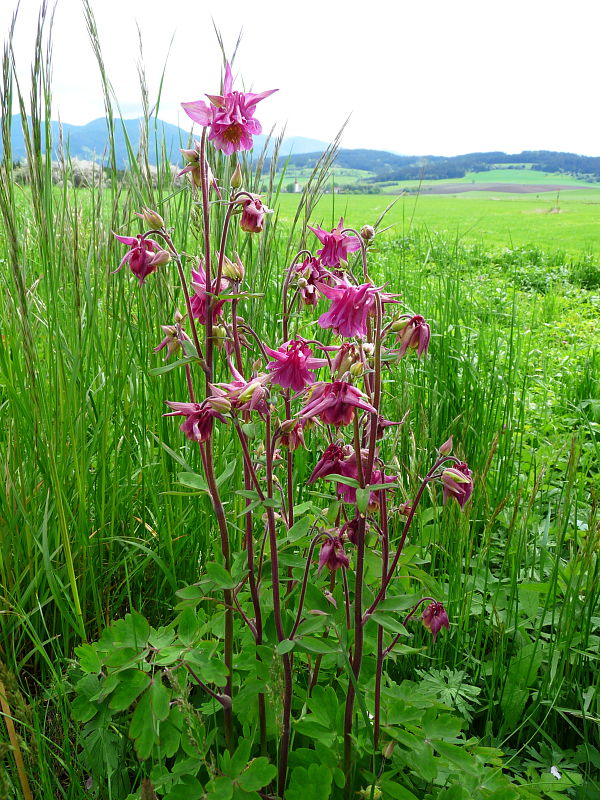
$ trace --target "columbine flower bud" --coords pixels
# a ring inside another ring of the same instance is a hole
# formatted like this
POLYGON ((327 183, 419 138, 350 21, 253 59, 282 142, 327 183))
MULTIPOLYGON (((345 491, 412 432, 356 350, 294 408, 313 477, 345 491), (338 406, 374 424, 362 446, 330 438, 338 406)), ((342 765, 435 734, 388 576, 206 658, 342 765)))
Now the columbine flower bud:
POLYGON ((242 172, 239 163, 238 163, 230 179, 230 184, 231 188, 236 189, 240 188, 242 185, 242 172))
POLYGON ((371 241, 375 236, 375 229, 370 225, 364 225, 361 229, 360 234, 362 239, 367 243, 371 241))
POLYGON ((365 342, 363 345, 363 351, 366 357, 369 358, 373 356, 375 351, 375 347, 374 343, 369 342, 365 342))
POLYGON ((360 362, 355 362, 350 368, 350 374, 354 377, 359 377, 363 374, 364 368, 363 364, 360 362))
POLYGON ((245 271, 244 265, 242 263, 238 254, 236 252, 236 263, 233 262, 225 256, 224 258, 222 274, 226 278, 234 282, 240 282, 244 279, 245 271))
POLYGON ((225 341, 227 337, 226 327, 219 325, 213 327, 213 334, 214 342, 215 346, 219 349, 223 349, 225 341))
POLYGON ((392 758, 393 752, 395 748, 396 742, 394 741, 390 741, 386 746, 383 752, 383 754, 384 758, 388 759, 388 760, 392 758))
POLYGON ((171 256, 169 252, 161 249, 154 254, 153 261, 154 266, 161 266, 165 265, 170 262, 171 256))
MULTIPOLYGON (((357 347, 350 343, 343 343, 339 348, 332 365, 334 376, 340 379, 343 378, 344 374, 360 361, 360 356, 357 347)), ((359 374, 362 374, 362 364, 361 367, 359 374)), ((352 374, 358 374, 353 372, 352 374)))
POLYGON ((180 151, 184 157, 187 162, 191 164, 199 162, 199 151, 195 149, 180 149, 180 151))
POLYGON ((445 456, 450 455, 452 451, 453 446, 452 435, 439 447, 438 451, 440 455, 445 456))
POLYGON ((139 218, 144 220, 148 227, 154 229, 159 229, 164 228, 164 219, 155 211, 146 207, 142 207, 142 213, 135 213, 139 218))
POLYGON ((357 794, 366 799, 381 800, 382 796, 382 791, 376 786, 368 785, 364 790, 360 790, 357 794))

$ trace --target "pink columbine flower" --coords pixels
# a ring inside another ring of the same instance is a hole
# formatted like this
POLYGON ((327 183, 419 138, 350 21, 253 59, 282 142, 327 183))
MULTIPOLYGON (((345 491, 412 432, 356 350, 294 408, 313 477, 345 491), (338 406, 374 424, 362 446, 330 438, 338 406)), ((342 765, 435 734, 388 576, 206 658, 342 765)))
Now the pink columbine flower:
MULTIPOLYGON (((358 473, 356 452, 352 448, 352 452, 340 467, 340 474, 348 478, 358 479, 358 473)), ((344 502, 350 504, 356 504, 356 488, 349 485, 340 483, 338 486, 338 492, 344 502)), ((386 475, 382 470, 377 469, 373 469, 369 481, 372 485, 388 483, 395 483, 395 477, 386 475)), ((368 510, 373 512, 379 509, 379 497, 377 491, 371 491, 369 497, 368 510)), ((365 473, 368 459, 368 451, 364 450, 361 453, 361 462, 363 474, 365 473)))
POLYGON ((320 551, 318 573, 326 566, 332 571, 334 571, 341 567, 344 568, 349 568, 349 560, 345 553, 343 543, 339 536, 327 538, 322 545, 320 551))
POLYGON ((229 63, 226 63, 222 95, 206 95, 210 101, 210 105, 201 100, 181 104, 190 118, 201 125, 209 128, 208 139, 214 143, 215 148, 228 155, 241 150, 250 150, 253 145, 252 136, 262 133, 262 125, 254 117, 257 104, 277 90, 270 90, 257 94, 232 91, 233 78, 229 63))
POLYGON ((309 484, 314 483, 317 479, 325 477, 331 474, 342 474, 342 465, 347 455, 346 448, 334 442, 328 446, 319 460, 307 482, 309 484))
POLYGON ((307 258, 303 263, 296 266, 297 283, 303 304, 309 306, 316 306, 320 295, 316 283, 319 280, 323 281, 330 277, 326 270, 324 270, 319 261, 312 256, 307 258))
POLYGON ((391 328, 398 333, 397 341, 401 344, 398 353, 400 358, 404 356, 408 348, 416 349, 418 358, 427 353, 431 333, 429 325, 421 315, 416 315, 402 321, 399 325, 397 323, 391 328))
POLYGON ((358 546, 359 541, 359 528, 361 520, 359 516, 356 516, 345 523, 340 530, 340 536, 343 541, 344 535, 352 545, 358 546))
POLYGON ((302 418, 309 419, 319 415, 322 422, 337 427, 352 424, 356 407, 375 414, 376 409, 367 402, 366 396, 355 387, 345 381, 335 381, 331 383, 322 382, 316 383, 311 393, 310 400, 301 412, 302 418))
MULTIPOLYGON (((207 297, 206 274, 201 260, 197 268, 192 270, 192 287, 195 293, 190 297, 191 304, 192 316, 200 321, 201 324, 206 325, 207 317, 207 297)), ((225 303, 229 302, 227 299, 217 300, 213 308, 213 324, 220 315, 222 315, 222 310, 225 303)), ((218 292, 224 291, 229 285, 222 279, 218 292)))
POLYGON ((164 416, 185 416, 186 418, 180 429, 190 440, 200 442, 208 441, 212 433, 214 418, 218 419, 223 422, 228 422, 221 412, 228 409, 228 404, 217 398, 208 398, 202 403, 186 403, 167 401, 167 405, 174 411, 165 414, 164 416))
POLYGON ((328 362, 324 359, 312 357, 312 349, 301 339, 286 342, 276 350, 265 346, 265 351, 275 359, 266 366, 271 373, 273 382, 283 388, 290 388, 296 391, 300 391, 314 382, 315 378, 311 371, 318 369, 328 362))
POLYGON ((168 263, 170 259, 170 255, 166 250, 162 249, 158 243, 150 239, 147 239, 140 235, 134 237, 120 236, 113 232, 113 234, 118 241, 129 246, 130 250, 123 258, 118 267, 114 272, 118 272, 127 262, 132 272, 138 279, 141 286, 147 276, 155 271, 158 267, 168 263))
POLYGON ((323 265, 336 268, 340 266, 340 262, 348 263, 348 253, 358 251, 361 247, 359 239, 355 236, 346 235, 342 233, 344 226, 344 221, 342 216, 337 227, 330 232, 326 231, 319 227, 314 227, 308 226, 310 230, 314 233, 323 245, 323 248, 317 251, 323 265))
POLYGON ((182 349, 182 341, 191 342, 190 338, 182 329, 180 324, 174 325, 162 325, 161 328, 166 335, 156 348, 154 348, 154 352, 159 352, 166 348, 166 352, 164 360, 168 360, 173 355, 182 349))
POLYGON ((472 473, 467 464, 463 462, 459 462, 453 466, 445 468, 442 472, 441 479, 443 486, 443 495, 444 503, 450 498, 455 498, 462 509, 471 496, 473 489, 473 484, 472 473))
POLYGON ((252 195, 252 198, 245 197, 240 201, 243 207, 240 226, 244 231, 251 233, 259 233, 263 230, 265 215, 272 213, 272 209, 267 208, 262 202, 258 195, 252 195))
POLYGON ((422 616, 423 624, 432 634, 433 642, 435 643, 437 635, 442 627, 449 629, 449 622, 447 613, 442 603, 434 601, 427 606, 423 612, 422 616))
POLYGON ((268 392, 267 385, 271 379, 271 375, 257 375, 247 382, 228 358, 229 367, 234 379, 231 383, 219 383, 212 386, 212 391, 215 396, 226 401, 237 411, 253 410, 263 413, 267 412, 267 402, 268 392))
POLYGON ((375 296, 379 293, 382 303, 389 302, 395 302, 391 295, 381 293, 379 288, 367 283, 356 286, 348 282, 347 278, 337 279, 336 286, 329 286, 317 280, 316 285, 320 292, 332 301, 330 309, 319 317, 318 324, 323 328, 332 328, 335 333, 343 337, 352 337, 356 336, 364 338, 367 336, 367 317, 375 312, 375 296))
POLYGON ((281 427, 280 440, 281 446, 289 448, 290 451, 294 451, 301 447, 307 448, 304 438, 304 423, 291 420, 286 420, 281 427))

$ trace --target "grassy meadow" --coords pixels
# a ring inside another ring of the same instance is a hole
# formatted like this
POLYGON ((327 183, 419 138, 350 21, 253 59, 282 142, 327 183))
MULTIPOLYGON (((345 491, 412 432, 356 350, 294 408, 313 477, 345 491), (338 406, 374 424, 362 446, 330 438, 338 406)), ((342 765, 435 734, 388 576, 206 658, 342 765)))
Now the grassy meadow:
MULTIPOLYGON (((466 719, 467 730, 485 746, 503 748, 517 781, 538 772, 546 798, 557 789, 580 800, 600 798, 600 693, 598 675, 600 636, 599 483, 600 453, 600 284, 599 189, 538 195, 478 194, 400 197, 381 222, 371 258, 371 272, 432 324, 430 357, 391 366, 385 378, 385 413, 395 420, 409 414, 389 447, 408 501, 413 488, 407 476, 423 474, 432 453, 450 434, 475 473, 475 490, 469 514, 430 503, 421 511, 401 570, 407 581, 443 596, 452 626, 434 647, 398 656, 390 668, 395 677, 417 680, 466 719)), ((71 714, 74 647, 97 638, 107 623, 137 608, 158 626, 172 612, 176 590, 197 581, 204 564, 218 552, 218 538, 207 497, 178 483, 178 473, 200 471, 199 456, 164 414, 166 401, 185 398, 185 377, 180 369, 161 374, 162 355, 153 352, 181 299, 171 267, 163 269, 140 289, 126 270, 112 275, 122 255, 110 231, 130 231, 143 204, 163 213, 181 250, 194 255, 201 253, 201 223, 188 186, 173 186, 169 164, 161 164, 156 182, 150 176, 146 150, 136 155, 129 182, 74 188, 65 154, 62 186, 51 185, 51 166, 39 156, 39 121, 50 108, 39 62, 34 109, 14 92, 34 121, 30 141, 31 185, 15 186, 9 157, 0 166, 0 404, 0 678, 3 703, 0 725, 0 796, 28 800, 20 771, 24 769, 35 798, 121 797, 112 788, 86 789, 90 757, 136 771, 135 758, 123 742, 86 740, 71 714)), ((284 272, 299 242, 316 245, 304 222, 332 226, 342 214, 349 225, 375 224, 393 197, 326 194, 312 206, 329 180, 325 172, 315 177, 314 197, 280 194, 272 174, 265 202, 276 211, 258 240, 238 231, 230 246, 240 254, 252 283, 264 295, 247 301, 243 314, 271 347, 272 310, 284 272)), ((11 66, 4 60, 3 152, 10 153, 11 66)), ((310 453, 298 459, 299 502, 312 496, 304 481, 314 462, 310 453)), ((228 467, 228 442, 221 436, 217 474, 228 467)), ((147 118, 147 148, 156 147, 147 118)), ((249 185, 261 178, 246 171, 249 185)))
MULTIPOLYGON (((351 223, 359 223, 365 218, 376 219, 390 204, 395 203, 386 216, 382 227, 391 226, 387 235, 401 237, 415 229, 427 229, 433 234, 443 234, 447 240, 459 243, 482 244, 487 248, 498 249, 532 245, 552 253, 561 252, 566 256, 580 256, 585 253, 600 254, 600 237, 597 232, 600 221, 600 187, 529 194, 515 194, 508 192, 466 192, 454 195, 436 195, 414 194, 395 196, 385 195, 325 195, 315 210, 315 220, 334 225, 342 215, 351 223)), ((279 200, 280 215, 286 219, 293 216, 298 200, 298 195, 282 194, 279 200)))

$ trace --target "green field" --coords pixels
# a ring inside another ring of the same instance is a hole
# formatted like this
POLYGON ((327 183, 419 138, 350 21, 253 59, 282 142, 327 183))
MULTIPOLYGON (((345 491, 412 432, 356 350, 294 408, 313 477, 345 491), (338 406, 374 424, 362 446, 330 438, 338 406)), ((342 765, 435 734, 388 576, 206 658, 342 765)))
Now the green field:
MULTIPOLYGON (((403 236, 413 230, 424 227, 451 240, 472 243, 480 243, 499 248, 529 245, 551 250, 559 250, 571 255, 589 252, 600 253, 600 189, 567 190, 556 193, 524 194, 477 192, 452 195, 407 195, 398 197, 381 226, 390 228, 388 236, 403 236)), ((326 226, 336 224, 342 214, 347 224, 359 227, 366 223, 373 224, 395 198, 382 195, 328 195, 322 197, 311 219, 326 226)), ((279 199, 279 214, 285 219, 293 218, 299 200, 297 195, 282 194, 279 199)))

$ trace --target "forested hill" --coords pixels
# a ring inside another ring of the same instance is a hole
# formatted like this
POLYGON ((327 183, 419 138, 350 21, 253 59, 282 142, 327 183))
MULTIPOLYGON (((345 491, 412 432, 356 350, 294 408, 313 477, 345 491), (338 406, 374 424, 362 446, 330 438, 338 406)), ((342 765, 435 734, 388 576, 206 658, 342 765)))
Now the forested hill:
MULTIPOLYGON (((417 179, 434 180, 465 177, 465 173, 486 171, 500 166, 506 168, 519 168, 526 166, 534 170, 553 173, 565 173, 600 181, 600 157, 581 156, 573 153, 546 151, 524 151, 518 154, 508 154, 499 151, 471 153, 452 157, 432 156, 404 156, 385 151, 362 149, 341 149, 337 155, 335 164, 339 167, 364 170, 373 173, 372 181, 397 181, 417 179)), ((312 167, 318 162, 321 152, 290 155, 289 164, 301 168, 312 167)))

